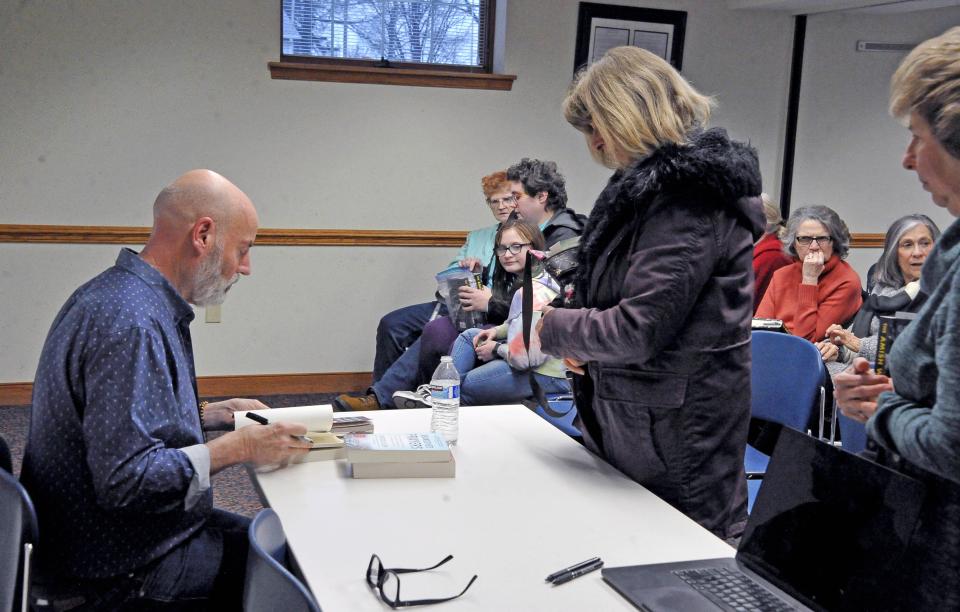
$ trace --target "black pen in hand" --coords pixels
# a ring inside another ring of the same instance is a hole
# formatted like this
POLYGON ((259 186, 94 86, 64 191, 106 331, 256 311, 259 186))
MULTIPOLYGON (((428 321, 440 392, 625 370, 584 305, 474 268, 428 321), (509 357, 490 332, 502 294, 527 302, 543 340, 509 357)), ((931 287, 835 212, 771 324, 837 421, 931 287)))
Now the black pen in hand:
MULTIPOLYGON (((261 415, 248 411, 245 415, 248 419, 252 420, 262 425, 269 425, 269 420, 261 415)), ((292 435, 293 438, 312 445, 314 441, 307 436, 303 435, 292 435)))

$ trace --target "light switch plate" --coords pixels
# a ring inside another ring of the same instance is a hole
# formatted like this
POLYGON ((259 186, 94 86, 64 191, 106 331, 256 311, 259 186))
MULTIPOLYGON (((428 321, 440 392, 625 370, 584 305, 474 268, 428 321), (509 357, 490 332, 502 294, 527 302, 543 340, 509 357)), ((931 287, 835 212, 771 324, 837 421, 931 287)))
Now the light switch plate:
POLYGON ((221 323, 221 305, 212 305, 205 307, 205 323, 221 323))

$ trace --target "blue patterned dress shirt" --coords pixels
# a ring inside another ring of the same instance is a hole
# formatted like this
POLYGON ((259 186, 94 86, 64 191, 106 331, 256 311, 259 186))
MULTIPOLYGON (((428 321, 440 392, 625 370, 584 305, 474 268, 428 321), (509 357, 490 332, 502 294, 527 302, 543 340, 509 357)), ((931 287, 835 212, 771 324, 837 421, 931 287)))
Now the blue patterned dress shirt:
POLYGON ((194 364, 189 325, 195 315, 191 307, 162 275, 132 251, 124 248, 113 266, 75 291, 58 314, 48 334, 35 378, 30 427, 21 478, 36 504, 43 541, 41 561, 51 570, 78 577, 100 578, 129 573, 162 556, 201 528, 213 505, 210 487, 197 491, 198 470, 191 456, 204 443, 198 411, 194 364))

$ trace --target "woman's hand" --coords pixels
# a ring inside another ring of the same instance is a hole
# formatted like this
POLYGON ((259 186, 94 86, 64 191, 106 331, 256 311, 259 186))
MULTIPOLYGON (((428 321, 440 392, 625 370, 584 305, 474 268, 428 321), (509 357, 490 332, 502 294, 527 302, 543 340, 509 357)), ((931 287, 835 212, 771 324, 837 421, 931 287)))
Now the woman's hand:
POLYGON ((496 339, 496 328, 489 328, 481 331, 474 337, 473 341, 473 345, 475 349, 482 344, 496 339))
POLYGON ((460 303, 465 311, 475 311, 486 312, 492 293, 491 289, 487 287, 480 289, 465 286, 461 286, 458 291, 460 303))
POLYGON ((828 327, 826 331, 826 339, 838 346, 845 346, 855 353, 859 353, 860 347, 860 339, 850 331, 837 324, 833 324, 828 327))
POLYGON ((838 405, 844 415, 860 422, 866 422, 875 412, 877 408, 877 399, 880 393, 893 390, 893 386, 889 377, 875 374, 870 369, 868 360, 858 356, 854 361, 852 365, 843 372, 833 377, 834 395, 838 405))
POLYGON ((535 332, 539 335, 541 334, 544 319, 548 313, 549 313, 556 309, 548 304, 544 306, 541 310, 541 316, 538 320, 535 327, 535 332))
POLYGON ((567 369, 577 374, 581 375, 585 375, 585 367, 584 369, 585 362, 572 358, 564 358, 563 361, 564 364, 567 369))
POLYGON ((837 346, 828 340, 818 342, 814 343, 820 352, 823 362, 827 362, 836 361, 839 353, 839 350, 837 346))
POLYGON ((812 251, 807 253, 803 261, 802 268, 802 284, 816 285, 824 269, 824 257, 821 251, 812 251))
POLYGON ((497 342, 490 340, 484 342, 476 347, 476 355, 478 359, 484 362, 488 362, 497 357, 496 350, 497 342))
POLYGON ((482 271, 483 263, 477 258, 470 257, 459 261, 458 265, 463 268, 466 268, 476 273, 482 271))
POLYGON ((234 428, 234 412, 269 409, 269 407, 256 399, 236 398, 227 400, 216 402, 208 403, 203 412, 204 418, 204 426, 206 430, 222 430, 234 428))

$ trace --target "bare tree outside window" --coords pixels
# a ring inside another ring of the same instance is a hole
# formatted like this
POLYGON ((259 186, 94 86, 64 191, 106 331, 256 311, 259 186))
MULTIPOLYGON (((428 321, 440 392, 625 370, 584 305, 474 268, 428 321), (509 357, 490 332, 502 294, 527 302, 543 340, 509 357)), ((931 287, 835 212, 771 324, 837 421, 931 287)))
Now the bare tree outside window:
POLYGON ((283 54, 289 56, 375 60, 420 64, 437 64, 470 67, 484 67, 486 63, 486 16, 489 0, 282 0, 283 18, 283 54))

